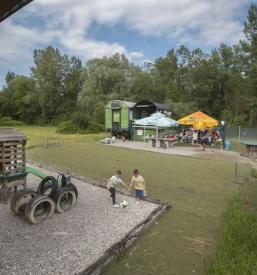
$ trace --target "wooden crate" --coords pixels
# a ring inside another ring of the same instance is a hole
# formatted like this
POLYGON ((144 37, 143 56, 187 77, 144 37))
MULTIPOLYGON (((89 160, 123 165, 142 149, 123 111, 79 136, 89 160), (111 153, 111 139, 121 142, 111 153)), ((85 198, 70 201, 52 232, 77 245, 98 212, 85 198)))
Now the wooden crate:
POLYGON ((17 129, 5 128, 0 128, 0 186, 2 186, 2 190, 4 195, 4 200, 7 201, 7 191, 14 186, 16 190, 18 185, 23 185, 25 189, 26 181, 26 157, 25 153, 26 137, 20 133, 17 129))

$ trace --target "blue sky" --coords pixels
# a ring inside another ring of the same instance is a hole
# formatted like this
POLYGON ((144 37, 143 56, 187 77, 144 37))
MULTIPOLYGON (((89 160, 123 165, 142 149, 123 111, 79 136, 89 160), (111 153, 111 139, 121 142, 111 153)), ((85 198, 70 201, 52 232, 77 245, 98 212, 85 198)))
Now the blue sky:
POLYGON ((117 52, 124 54, 131 60, 141 65, 146 61, 153 61, 157 57, 165 55, 169 49, 177 47, 182 44, 190 48, 199 47, 207 51, 224 43, 231 45, 238 42, 242 35, 243 23, 246 19, 248 7, 252 1, 244 0, 236 0, 230 1, 222 0, 118 0, 36 0, 0 24, 0 86, 4 84, 4 78, 8 70, 21 74, 30 75, 29 67, 33 66, 32 52, 35 48, 39 49, 51 45, 57 47, 64 53, 80 57, 84 64, 88 59, 96 57, 109 56, 117 52))

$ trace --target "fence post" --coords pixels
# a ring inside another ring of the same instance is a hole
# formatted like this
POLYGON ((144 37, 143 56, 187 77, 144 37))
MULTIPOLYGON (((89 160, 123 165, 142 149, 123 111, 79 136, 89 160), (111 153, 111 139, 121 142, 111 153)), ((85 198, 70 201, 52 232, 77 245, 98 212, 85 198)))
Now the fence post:
POLYGON ((239 139, 239 143, 241 139, 241 126, 239 124, 239 133, 238 131, 239 137, 238 135, 239 139))
POLYGON ((235 164, 235 184, 239 183, 238 182, 237 178, 238 176, 238 164, 236 159, 235 164))

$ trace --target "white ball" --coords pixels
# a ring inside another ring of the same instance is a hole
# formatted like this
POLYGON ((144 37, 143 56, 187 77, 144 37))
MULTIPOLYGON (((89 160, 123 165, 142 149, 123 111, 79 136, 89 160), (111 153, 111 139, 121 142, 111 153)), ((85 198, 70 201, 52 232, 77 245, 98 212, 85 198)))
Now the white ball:
POLYGON ((124 200, 124 202, 123 200, 120 204, 121 207, 126 208, 128 206, 128 202, 124 200))

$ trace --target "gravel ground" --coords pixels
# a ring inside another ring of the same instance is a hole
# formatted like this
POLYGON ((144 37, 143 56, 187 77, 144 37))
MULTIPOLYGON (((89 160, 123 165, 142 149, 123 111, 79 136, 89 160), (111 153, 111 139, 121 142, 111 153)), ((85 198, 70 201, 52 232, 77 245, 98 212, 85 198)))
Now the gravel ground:
MULTIPOLYGON (((117 201, 127 200, 129 205, 126 209, 118 208, 112 208, 112 203, 107 190, 81 181, 76 179, 71 180, 76 186, 79 192, 78 200, 74 208, 68 212, 63 214, 59 214, 55 213, 53 217, 42 224, 36 225, 31 225, 26 221, 18 217, 13 215, 8 205, 0 204, 0 211, 1 224, 0 231, 0 248, 1 252, 0 261, 0 274, 23 274, 21 275, 30 274, 75 274, 85 269, 101 257, 110 246, 123 239, 125 235, 139 223, 143 221, 159 205, 143 201, 137 204, 135 198, 117 194, 117 201)), ((33 176, 28 176, 28 187, 33 187, 35 190, 38 185, 39 179, 33 176)), ((54 173, 41 168, 39 169, 49 175, 57 175, 54 173)))

